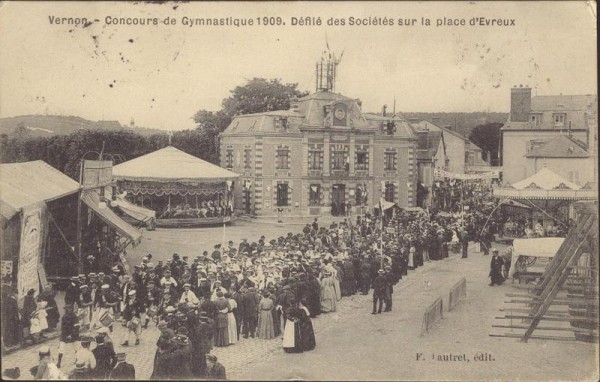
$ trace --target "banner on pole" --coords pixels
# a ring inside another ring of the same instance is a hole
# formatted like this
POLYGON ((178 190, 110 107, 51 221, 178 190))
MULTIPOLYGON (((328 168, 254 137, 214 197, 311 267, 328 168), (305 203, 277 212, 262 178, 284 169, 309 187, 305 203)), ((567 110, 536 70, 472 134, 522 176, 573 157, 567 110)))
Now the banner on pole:
POLYGON ((28 290, 33 289, 38 295, 39 291, 39 285, 38 264, 40 263, 44 234, 43 215, 45 207, 45 203, 40 203, 23 209, 19 259, 17 284, 19 301, 24 298, 28 290))
POLYGON ((83 164, 82 183, 85 189, 105 187, 112 184, 112 172, 113 162, 101 160, 97 161, 91 160, 85 160, 83 164))
POLYGON ((462 180, 492 179, 500 178, 500 171, 498 170, 491 171, 480 173, 472 174, 456 173, 436 168, 434 171, 434 178, 446 178, 462 180))

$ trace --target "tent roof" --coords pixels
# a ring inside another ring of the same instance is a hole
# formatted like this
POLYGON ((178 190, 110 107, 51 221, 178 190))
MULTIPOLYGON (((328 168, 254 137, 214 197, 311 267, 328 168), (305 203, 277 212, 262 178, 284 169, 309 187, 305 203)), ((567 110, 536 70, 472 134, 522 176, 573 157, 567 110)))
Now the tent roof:
POLYGON ((592 200, 597 199, 597 189, 583 189, 578 185, 568 181, 548 168, 544 168, 537 173, 525 179, 511 185, 493 188, 493 195, 498 198, 524 199, 561 200, 592 200))
POLYGON ((510 269, 509 277, 513 277, 515 270, 515 266, 518 256, 524 256, 550 258, 554 257, 566 238, 546 237, 543 238, 519 239, 514 239, 511 254, 510 252, 511 260, 510 259, 512 265, 510 269))
POLYGON ((74 193, 79 190, 79 183, 65 175, 45 162, 40 160, 29 162, 0 164, 0 202, 2 216, 9 219, 24 207, 39 202, 51 201, 74 193))
POLYGON ((120 164, 113 167, 113 178, 120 180, 167 182, 184 182, 188 181, 212 183, 218 183, 237 178, 239 175, 186 153, 172 146, 169 146, 164 148, 120 164))
POLYGON ((580 190, 580 186, 567 180, 546 167, 544 167, 535 174, 527 178, 513 184, 512 187, 519 190, 530 188, 548 190, 552 190, 561 187, 561 184, 572 190, 580 190))
POLYGON ((514 239, 513 244, 513 254, 520 256, 519 255, 537 257, 554 257, 560 247, 565 239, 560 237, 546 237, 542 238, 520 239, 514 239))
POLYGON ((94 191, 87 191, 82 194, 81 200, 89 207, 107 224, 113 227, 120 235, 138 243, 141 238, 142 233, 128 223, 123 220, 117 215, 107 206, 101 207, 100 204, 100 195, 94 191))

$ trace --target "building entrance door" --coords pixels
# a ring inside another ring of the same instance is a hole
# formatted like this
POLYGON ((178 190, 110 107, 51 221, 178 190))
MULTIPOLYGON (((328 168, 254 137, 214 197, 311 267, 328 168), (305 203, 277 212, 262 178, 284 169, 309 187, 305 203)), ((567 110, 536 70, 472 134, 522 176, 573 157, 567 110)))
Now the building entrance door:
POLYGON ((334 184, 332 187, 332 215, 336 216, 345 215, 345 184, 334 184))

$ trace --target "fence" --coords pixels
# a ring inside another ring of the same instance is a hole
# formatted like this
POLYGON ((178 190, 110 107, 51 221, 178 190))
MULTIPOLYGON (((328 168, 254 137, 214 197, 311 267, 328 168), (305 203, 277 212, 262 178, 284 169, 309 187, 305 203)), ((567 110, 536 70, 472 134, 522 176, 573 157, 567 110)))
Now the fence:
POLYGON ((455 306, 457 305, 460 300, 466 298, 466 278, 464 277, 450 289, 449 296, 449 302, 448 311, 452 311, 455 306))
POLYGON ((429 332, 429 329, 443 318, 443 302, 441 297, 438 297, 429 307, 425 312, 423 318, 421 335, 429 332))

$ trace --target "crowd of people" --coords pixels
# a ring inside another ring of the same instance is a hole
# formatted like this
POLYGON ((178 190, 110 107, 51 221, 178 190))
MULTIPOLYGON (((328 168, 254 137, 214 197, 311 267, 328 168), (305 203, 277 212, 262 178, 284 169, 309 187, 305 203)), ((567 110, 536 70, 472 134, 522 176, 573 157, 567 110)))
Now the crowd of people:
MULTIPOLYGON (((141 341, 141 332, 150 325, 158 326, 161 333, 156 345, 152 379, 206 378, 225 379, 224 369, 210 352, 215 347, 235 346, 236 342, 254 338, 258 340, 282 337, 283 351, 291 353, 310 351, 317 347, 312 320, 323 314, 335 312, 340 299, 359 293, 366 296, 372 288, 372 315, 391 311, 394 286, 412 270, 428 261, 446 258, 454 240, 458 240, 466 257, 468 240, 482 240, 480 233, 485 217, 481 211, 452 215, 440 213, 410 212, 401 210, 388 217, 365 215, 324 227, 316 219, 296 234, 292 233, 267 242, 264 236, 253 242, 244 239, 237 246, 231 241, 223 245, 219 244, 192 259, 175 253, 168 261, 154 261, 151 253, 133 268, 132 275, 124 274, 122 266, 114 265, 110 274, 91 272, 72 277, 65 293, 65 312, 62 317, 60 342, 56 367, 61 368, 66 347, 74 346, 76 350, 74 378, 111 378, 111 371, 124 360, 125 354, 115 354, 111 336, 115 325, 122 324, 127 328, 126 337, 120 338, 122 346, 149 346, 141 341), (95 337, 82 337, 78 334, 89 331, 95 333, 95 337), (89 342, 96 342, 95 351, 89 351, 89 342)), ((28 302, 29 310, 39 309, 40 296, 37 303, 28 302)), ((38 368, 35 376, 43 379, 38 368)), ((45 373, 54 368, 43 368, 45 373)))

